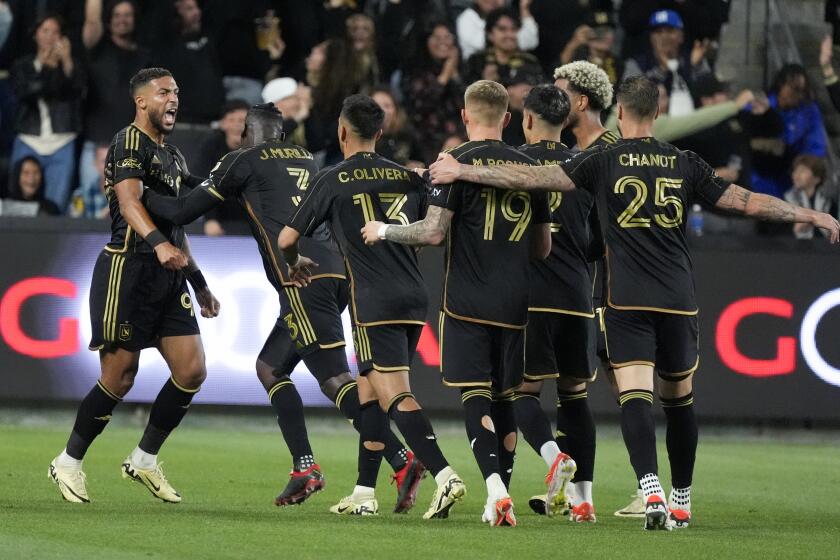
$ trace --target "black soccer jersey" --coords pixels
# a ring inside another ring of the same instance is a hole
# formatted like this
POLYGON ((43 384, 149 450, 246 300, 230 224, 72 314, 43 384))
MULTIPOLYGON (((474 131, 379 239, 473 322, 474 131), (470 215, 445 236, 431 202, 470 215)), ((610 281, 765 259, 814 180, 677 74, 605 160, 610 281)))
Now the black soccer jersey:
MULTIPOLYGON (((529 311, 558 312, 592 315, 592 286, 590 281, 589 262, 600 255, 593 255, 593 232, 598 229, 593 195, 588 191, 577 189, 570 192, 550 192, 548 199, 551 216, 552 245, 551 252, 545 260, 532 262, 530 285, 529 311)), ((560 142, 542 141, 538 143, 521 146, 519 150, 543 165, 557 165, 571 156, 572 152, 560 142)))
MULTIPOLYGON (((600 258, 591 265, 591 272, 593 285, 592 294, 593 306, 597 308, 605 306, 607 288, 605 262, 605 258, 600 258)), ((621 138, 611 130, 605 130, 589 147, 605 146, 613 144, 621 138)), ((603 257, 604 243, 602 229, 598 223, 599 227, 593 229, 593 249, 599 250, 603 257)), ((596 211, 593 215, 596 219, 601 215, 596 211)))
POLYGON ((417 175, 375 153, 360 152, 331 168, 324 170, 317 176, 289 225, 302 234, 307 236, 323 223, 329 222, 343 252, 351 285, 351 303, 355 325, 363 326, 394 323, 426 324, 427 295, 414 248, 386 241, 366 246, 360 233, 363 226, 370 221, 407 225, 422 218, 425 214, 427 184, 417 175))
MULTIPOLYGON (((106 251, 119 252, 154 253, 153 248, 134 232, 120 212, 118 199, 113 187, 122 181, 132 178, 140 179, 145 187, 163 195, 179 197, 184 192, 200 183, 203 179, 190 175, 184 157, 175 146, 168 144, 158 144, 146 133, 136 126, 132 124, 117 133, 111 143, 106 157, 105 170, 105 193, 109 203, 112 226, 111 240, 106 246, 106 251)), ((174 246, 181 248, 184 238, 183 228, 159 219, 155 224, 159 230, 174 246)))
POLYGON ((681 151, 673 146, 650 138, 622 139, 608 147, 601 146, 578 153, 561 165, 578 187, 595 193, 605 232, 607 251, 608 286, 607 305, 617 309, 638 309, 691 315, 697 312, 691 261, 686 240, 685 216, 694 201, 701 201, 713 206, 730 184, 716 176, 713 169, 694 153, 681 151))
MULTIPOLYGON (((446 313, 454 318, 512 328, 524 328, 527 322, 530 257, 531 225, 552 222, 545 194, 532 196, 525 192, 504 190, 461 181, 447 185, 438 185, 433 188, 429 204, 449 209, 454 213, 447 238, 446 273, 442 306, 446 313)), ((500 141, 486 140, 466 142, 450 152, 459 162, 477 165, 496 165, 507 164, 536 165, 536 161, 500 141)))
MULTIPOLYGON (((311 154, 304 148, 277 140, 270 140, 256 146, 231 152, 223 157, 210 173, 208 191, 220 199, 234 198, 242 205, 246 212, 252 234, 257 242, 267 276, 277 290, 281 291, 283 286, 291 285, 285 260, 277 244, 279 233, 290 221, 318 170, 311 154)), ((304 239, 301 243, 301 252, 315 261, 319 265, 313 278, 328 277, 346 277, 343 259, 327 228, 323 227, 314 232, 312 239, 304 239)))

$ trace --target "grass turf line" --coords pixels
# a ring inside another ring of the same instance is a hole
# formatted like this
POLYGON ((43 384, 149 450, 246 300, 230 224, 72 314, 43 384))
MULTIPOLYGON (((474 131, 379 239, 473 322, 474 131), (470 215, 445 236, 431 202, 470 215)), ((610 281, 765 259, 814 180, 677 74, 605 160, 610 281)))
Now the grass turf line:
MULTIPOLYGON (((97 440, 84 463, 93 504, 80 506, 63 502, 46 475, 48 464, 65 443, 68 427, 0 427, 0 558, 266 558, 270 557, 317 558, 475 558, 572 556, 638 558, 667 555, 677 558, 778 558, 794 554, 799 558, 833 557, 840 542, 840 453, 835 446, 705 439, 701 441, 694 494, 695 525, 686 531, 644 533, 639 520, 616 519, 611 512, 627 503, 634 484, 624 448, 614 427, 603 428, 600 434, 594 491, 599 523, 579 527, 564 519, 535 516, 528 507, 527 498, 542 491, 545 468, 541 460, 521 441, 511 490, 519 523, 516 529, 492 529, 479 522, 486 491, 465 439, 445 429, 440 439, 446 455, 465 480, 469 493, 447 520, 424 521, 420 518, 434 492, 431 476, 422 483, 417 506, 409 515, 390 514, 396 491, 388 484, 389 466, 383 461, 377 492, 381 514, 375 518, 338 517, 326 509, 352 490, 355 481, 357 440, 352 430, 337 419, 329 433, 313 433, 312 444, 327 477, 327 488, 301 506, 277 509, 271 502, 285 483, 290 462, 279 433, 188 428, 177 430, 160 454, 169 478, 185 499, 178 505, 159 503, 141 485, 120 479, 119 464, 140 438, 141 429, 112 426, 97 440)), ((667 466, 662 466, 662 480, 669 489, 667 466)))

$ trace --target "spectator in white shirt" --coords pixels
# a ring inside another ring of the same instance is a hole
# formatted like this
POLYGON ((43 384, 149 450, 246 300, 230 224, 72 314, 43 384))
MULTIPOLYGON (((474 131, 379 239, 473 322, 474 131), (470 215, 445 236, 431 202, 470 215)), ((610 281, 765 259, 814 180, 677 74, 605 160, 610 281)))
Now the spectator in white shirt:
MULTIPOLYGON (((456 31, 463 61, 467 59, 473 54, 485 48, 485 17, 492 11, 505 6, 505 0, 476 0, 473 6, 463 11, 456 20, 456 31)), ((538 26, 530 11, 531 0, 519 0, 521 27, 517 35, 519 49, 523 51, 531 51, 539 45, 539 31, 538 26)))

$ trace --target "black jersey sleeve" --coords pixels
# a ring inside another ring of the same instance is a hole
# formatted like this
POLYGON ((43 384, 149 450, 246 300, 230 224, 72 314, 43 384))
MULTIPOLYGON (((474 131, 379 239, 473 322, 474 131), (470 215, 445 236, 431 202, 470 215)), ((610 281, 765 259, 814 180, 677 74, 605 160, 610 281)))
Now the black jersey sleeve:
POLYGON ((186 196, 176 197, 163 195, 151 189, 144 189, 142 201, 149 213, 168 221, 175 225, 184 225, 192 222, 219 204, 222 200, 210 191, 212 187, 208 180, 192 190, 186 196))
POLYGON ((311 236, 316 229, 327 220, 330 214, 333 196, 329 179, 332 170, 322 170, 315 178, 308 189, 305 197, 301 202, 296 212, 288 224, 288 226, 294 229, 304 236, 311 236))
POLYGON ((593 149, 575 153, 569 158, 560 163, 560 166, 574 183, 576 188, 583 189, 593 193, 598 185, 596 180, 599 161, 598 154, 601 151, 594 147, 593 149))
POLYGON ((113 175, 112 179, 114 185, 131 178, 144 179, 146 175, 145 155, 143 148, 143 138, 140 131, 130 126, 117 134, 113 141, 113 175))
POLYGON ((222 200, 228 197, 234 197, 238 195, 244 187, 251 172, 247 158, 243 157, 244 151, 237 150, 229 153, 221 158, 211 171, 209 179, 210 184, 207 188, 209 192, 222 200))
POLYGON ((687 177, 693 187, 693 192, 695 197, 699 197, 702 201, 710 206, 714 206, 732 183, 717 176, 713 168, 701 158, 693 152, 687 151, 688 167, 687 177))
POLYGON ((441 207, 457 212, 460 207, 461 201, 461 190, 463 187, 459 181, 454 183, 442 185, 433 185, 428 192, 428 205, 441 207))
POLYGON ((531 195, 531 201, 533 221, 534 224, 545 224, 553 222, 549 206, 549 197, 548 193, 540 192, 542 193, 535 193, 531 195))

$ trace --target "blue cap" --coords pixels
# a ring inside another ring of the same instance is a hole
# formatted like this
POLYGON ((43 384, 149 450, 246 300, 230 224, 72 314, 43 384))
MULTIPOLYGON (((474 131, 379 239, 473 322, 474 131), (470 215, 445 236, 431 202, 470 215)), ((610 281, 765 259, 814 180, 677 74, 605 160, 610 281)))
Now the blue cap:
POLYGON ((666 26, 681 29, 684 27, 683 20, 677 12, 673 10, 659 10, 651 14, 649 21, 649 27, 653 28, 657 27, 666 26))

